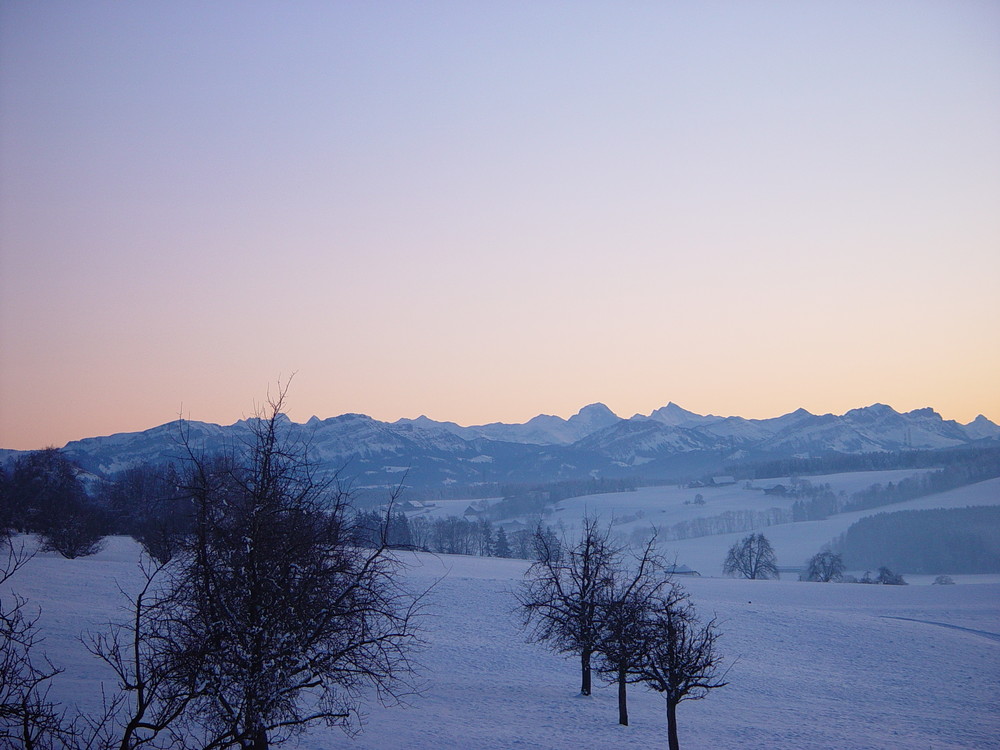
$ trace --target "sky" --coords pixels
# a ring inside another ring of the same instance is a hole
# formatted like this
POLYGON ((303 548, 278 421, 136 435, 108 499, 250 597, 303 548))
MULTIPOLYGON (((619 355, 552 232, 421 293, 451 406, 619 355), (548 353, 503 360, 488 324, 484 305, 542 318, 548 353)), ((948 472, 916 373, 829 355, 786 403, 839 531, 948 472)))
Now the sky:
POLYGON ((0 448, 33 449, 90 436, 147 429, 178 417, 232 424, 289 378, 288 415, 298 421, 356 411, 387 421, 422 415, 463 424, 524 421, 539 413, 568 416, 598 400, 625 417, 675 402, 695 412, 765 419, 800 408, 834 414, 881 401, 901 411, 929 406, 964 423, 981 414, 1000 422, 1000 6, 995 2, 448 2, 1 2, 0 7, 0 448))

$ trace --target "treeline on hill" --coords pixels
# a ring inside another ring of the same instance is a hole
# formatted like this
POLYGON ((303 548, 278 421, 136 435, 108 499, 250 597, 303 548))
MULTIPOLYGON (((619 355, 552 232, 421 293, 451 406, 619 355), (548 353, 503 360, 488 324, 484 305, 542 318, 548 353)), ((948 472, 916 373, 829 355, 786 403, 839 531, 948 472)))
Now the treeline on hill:
POLYGON ((539 525, 533 529, 523 528, 509 531, 485 518, 473 520, 455 516, 428 518, 421 516, 408 519, 404 513, 393 513, 386 524, 385 516, 376 511, 366 511, 359 515, 356 527, 363 530, 357 540, 360 546, 373 546, 377 544, 381 534, 385 534, 389 546, 393 548, 413 549, 438 553, 507 558, 537 559, 538 549, 534 540, 539 533, 552 540, 557 538, 552 527, 539 525))
POLYGON ((880 507, 946 491, 1000 476, 1000 449, 986 448, 961 451, 946 451, 940 453, 942 459, 938 464, 944 467, 918 476, 904 478, 898 482, 878 483, 850 495, 833 493, 828 484, 813 485, 806 480, 797 480, 792 489, 799 498, 793 505, 792 512, 794 521, 822 520, 831 515, 880 507))
MULTIPOLYGON (((113 476, 112 480, 93 484, 88 494, 78 468, 55 448, 20 456, 9 473, 0 468, 0 529, 40 535, 44 548, 74 559, 100 551, 104 535, 128 535, 140 543, 150 556, 162 563, 169 561, 194 527, 196 509, 191 490, 192 477, 172 466, 137 465, 113 476)), ((351 527, 356 545, 373 549, 384 542, 393 548, 425 550, 440 553, 535 559, 536 550, 532 540, 536 530, 523 528, 509 531, 485 517, 408 518, 403 512, 359 510, 351 527)), ((535 500, 543 496, 546 501, 531 514, 541 516, 541 506, 583 490, 607 492, 621 483, 600 481, 552 486, 545 493, 510 496, 535 500)), ((502 509, 509 510, 511 506, 500 503, 502 509)), ((542 533, 554 535, 547 527, 542 533)))
POLYGON ((600 494, 636 491, 637 485, 635 479, 621 478, 593 478, 585 480, 569 480, 555 483, 541 484, 518 484, 501 486, 502 500, 490 507, 490 515, 498 521, 523 516, 541 515, 547 506, 568 498, 600 494))
MULTIPOLYGON (((406 488, 407 499, 421 501, 432 500, 483 499, 500 497, 510 500, 503 508, 512 508, 522 502, 533 502, 537 505, 542 495, 548 496, 539 507, 570 497, 616 492, 631 491, 648 483, 665 483, 660 481, 646 482, 639 478, 592 478, 542 483, 517 483, 487 482, 471 484, 456 484, 431 488, 425 487, 406 488)), ((369 487, 357 492, 362 504, 375 506, 384 501, 384 493, 369 487)), ((512 517, 520 513, 510 513, 507 517, 512 517)))
POLYGON ((358 542, 366 545, 375 543, 379 533, 386 533, 390 546, 409 548, 439 553, 526 559, 537 559, 538 550, 534 539, 539 532, 555 540, 555 532, 548 526, 539 523, 532 526, 512 529, 501 524, 512 519, 525 517, 538 519, 551 514, 551 506, 563 499, 598 494, 635 491, 637 485, 630 478, 570 480, 552 483, 496 485, 496 489, 502 496, 502 500, 479 509, 477 517, 471 518, 455 516, 429 518, 422 516, 408 517, 402 512, 393 513, 387 525, 384 518, 384 510, 367 510, 359 516, 359 528, 366 529, 366 536, 358 542))
MULTIPOLYGON (((749 510, 727 511, 715 516, 694 518, 669 525, 656 525, 655 530, 659 539, 666 541, 674 541, 720 534, 754 531, 771 526, 792 523, 792 514, 785 509, 774 507, 763 511, 749 510)), ((633 544, 640 544, 650 535, 650 528, 638 528, 633 531, 631 540, 633 544)))
MULTIPOLYGON (((433 487, 406 487, 406 498, 410 500, 427 501, 477 499, 482 499, 499 497, 504 494, 503 486, 496 482, 482 482, 469 484, 458 483, 433 487)), ((375 507, 384 502, 384 491, 373 487, 367 487, 359 490, 355 493, 359 501, 356 505, 375 507)))
POLYGON ((846 566, 855 569, 873 569, 877 566, 884 565, 914 573, 1000 573, 1000 506, 979 506, 951 509, 911 510, 877 514, 858 520, 833 545, 841 555, 846 566))
POLYGON ((978 481, 1000 475, 996 467, 1000 464, 1000 446, 984 446, 980 447, 962 447, 947 449, 874 452, 858 454, 833 453, 808 458, 790 457, 760 462, 741 462, 726 465, 726 473, 740 479, 761 479, 787 476, 828 474, 861 471, 876 471, 948 467, 957 464, 982 467, 996 472, 971 481, 978 481))

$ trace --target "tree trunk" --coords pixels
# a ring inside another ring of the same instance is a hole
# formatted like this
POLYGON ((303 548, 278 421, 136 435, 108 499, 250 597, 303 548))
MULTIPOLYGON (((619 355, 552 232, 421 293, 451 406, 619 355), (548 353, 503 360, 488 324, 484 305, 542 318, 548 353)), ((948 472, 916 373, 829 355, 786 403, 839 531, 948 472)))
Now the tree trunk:
POLYGON ((592 688, 591 677, 591 664, 590 666, 592 652, 588 649, 584 649, 581 653, 581 668, 582 672, 581 695, 590 697, 592 688))
POLYGON ((667 707, 668 743, 669 750, 679 750, 679 743, 677 731, 676 714, 677 703, 667 700, 667 707))
POLYGON ((269 750, 269 745, 267 732, 264 728, 260 727, 252 731, 249 741, 245 741, 240 745, 248 750, 269 750))
POLYGON ((628 726, 628 721, 626 672, 624 669, 619 669, 618 678, 618 695, 619 721, 620 725, 628 726))

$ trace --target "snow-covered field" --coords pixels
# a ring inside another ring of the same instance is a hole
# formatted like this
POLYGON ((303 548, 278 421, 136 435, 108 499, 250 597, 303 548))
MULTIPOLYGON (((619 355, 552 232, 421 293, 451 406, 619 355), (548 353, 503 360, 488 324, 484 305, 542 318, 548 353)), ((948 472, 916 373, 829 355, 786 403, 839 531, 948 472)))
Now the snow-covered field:
MULTIPOLYGON (((954 586, 871 586, 735 580, 703 577, 683 580, 701 614, 720 616, 723 634, 720 645, 731 665, 728 685, 702 701, 682 703, 679 709, 681 745, 688 748, 760 748, 796 750, 811 748, 997 748, 1000 726, 1000 584, 962 582, 954 586)), ((512 748, 565 750, 666 747, 663 700, 638 686, 630 688, 631 727, 618 727, 614 688, 601 685, 590 698, 579 698, 577 664, 523 641, 510 593, 528 565, 522 561, 416 554, 407 575, 411 585, 420 590, 437 581, 423 625, 428 646, 421 657, 424 691, 406 708, 370 707, 366 730, 355 739, 322 727, 306 735, 300 746, 314 750, 338 747, 362 750, 508 750, 512 748)), ((15 589, 41 607, 46 652, 66 672, 58 677, 52 696, 92 707, 99 699, 100 667, 75 638, 118 614, 119 588, 135 586, 137 547, 128 539, 116 538, 96 557, 71 561, 40 554, 14 579, 15 589)), ((696 559, 694 546, 685 552, 696 559)))
MULTIPOLYGON (((610 522, 616 517, 641 517, 613 527, 623 540, 628 540, 634 530, 671 524, 695 518, 716 516, 726 512, 743 510, 762 511, 775 507, 790 509, 796 498, 765 494, 759 490, 745 490, 740 484, 716 488, 648 487, 632 492, 579 497, 562 501, 547 522, 554 523, 561 521, 570 538, 574 537, 585 514, 596 515, 602 522, 610 522), (692 500, 696 494, 703 495, 704 505, 683 504, 685 500, 692 500)), ((964 507, 974 505, 1000 505, 1000 479, 994 479, 946 492, 867 510, 836 515, 824 520, 777 525, 759 529, 768 539, 775 550, 779 567, 803 567, 810 558, 861 518, 878 513, 920 509, 964 507)), ((750 532, 742 532, 666 542, 666 551, 681 564, 686 565, 706 576, 720 576, 724 559, 730 546, 750 532)), ((844 491, 849 495, 877 483, 885 484, 922 473, 910 471, 878 471, 808 477, 814 486, 829 483, 834 494, 844 491)), ((783 480, 766 480, 768 487, 783 480)))

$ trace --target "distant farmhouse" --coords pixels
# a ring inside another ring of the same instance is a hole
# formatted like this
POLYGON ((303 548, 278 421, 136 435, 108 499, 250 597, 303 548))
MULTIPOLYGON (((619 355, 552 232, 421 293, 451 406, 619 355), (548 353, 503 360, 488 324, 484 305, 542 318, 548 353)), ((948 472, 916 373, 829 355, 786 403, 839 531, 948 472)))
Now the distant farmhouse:
POLYGON ((413 512, 425 510, 428 506, 421 502, 412 500, 401 503, 399 507, 403 511, 411 511, 413 512))
POLYGON ((675 565, 667 571, 671 574, 679 576, 696 576, 700 577, 700 573, 686 565, 675 565))

